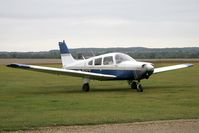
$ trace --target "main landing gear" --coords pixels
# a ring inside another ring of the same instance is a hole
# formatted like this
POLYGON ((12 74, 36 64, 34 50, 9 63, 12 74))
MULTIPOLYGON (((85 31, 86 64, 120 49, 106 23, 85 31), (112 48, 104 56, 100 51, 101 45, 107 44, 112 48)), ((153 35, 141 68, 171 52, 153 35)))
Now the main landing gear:
POLYGON ((140 85, 140 81, 128 81, 128 82, 131 87, 131 89, 135 89, 139 92, 143 92, 143 88, 141 84, 140 85))
POLYGON ((84 85, 83 83, 82 89, 83 91, 88 92, 90 90, 89 83, 85 83, 84 85))
POLYGON ((84 83, 82 87, 82 89, 84 92, 88 92, 90 90, 89 83, 89 79, 85 78, 87 79, 84 79, 84 83))
MULTIPOLYGON (((137 81, 129 80, 128 82, 132 89, 135 89, 139 92, 143 92, 143 88, 142 85, 141 85, 139 80, 137 81)), ((90 89, 89 83, 90 79, 85 78, 84 81, 84 85, 83 83, 82 89, 84 92, 88 92, 90 89)))

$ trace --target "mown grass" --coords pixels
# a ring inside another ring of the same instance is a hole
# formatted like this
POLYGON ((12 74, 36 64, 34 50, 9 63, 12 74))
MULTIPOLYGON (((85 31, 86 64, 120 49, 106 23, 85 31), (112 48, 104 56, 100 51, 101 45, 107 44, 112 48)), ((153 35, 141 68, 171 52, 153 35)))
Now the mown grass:
MULTIPOLYGON (((143 93, 139 93, 134 90, 129 89, 126 81, 105 81, 107 82, 95 81, 91 81, 91 91, 87 93, 81 91, 82 79, 78 78, 64 76, 60 76, 24 70, 8 68, 4 66, 0 66, 0 131, 11 130, 28 129, 35 127, 61 125, 82 125, 91 124, 114 123, 120 123, 155 120, 180 119, 199 118, 199 64, 194 64, 194 67, 154 75, 148 80, 143 80, 142 83, 145 89, 143 93)), ((169 64, 156 64, 160 66, 171 65, 169 64)))

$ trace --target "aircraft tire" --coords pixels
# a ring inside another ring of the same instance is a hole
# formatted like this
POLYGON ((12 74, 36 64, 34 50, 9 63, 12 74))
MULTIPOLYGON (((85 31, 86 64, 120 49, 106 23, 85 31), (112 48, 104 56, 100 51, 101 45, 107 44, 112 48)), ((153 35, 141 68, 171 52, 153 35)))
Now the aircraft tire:
POLYGON ((85 83, 82 88, 83 91, 88 92, 90 89, 89 84, 87 83, 85 83))
POLYGON ((131 89, 137 89, 137 83, 136 82, 132 82, 131 85, 131 89))
POLYGON ((137 90, 139 92, 143 92, 143 88, 141 84, 138 84, 137 87, 136 91, 137 90))

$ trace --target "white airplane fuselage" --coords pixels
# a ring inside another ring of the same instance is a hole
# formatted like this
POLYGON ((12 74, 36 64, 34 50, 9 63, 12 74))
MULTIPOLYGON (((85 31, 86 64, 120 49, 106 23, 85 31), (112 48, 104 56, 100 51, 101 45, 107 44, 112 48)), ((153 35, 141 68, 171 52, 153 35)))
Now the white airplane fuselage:
POLYGON ((135 60, 129 56, 125 54, 121 53, 108 53, 110 54, 105 54, 89 58, 90 59, 78 60, 75 61, 66 66, 63 66, 64 69, 77 70, 96 73, 105 74, 115 75, 117 78, 112 79, 115 80, 140 80, 146 78, 148 79, 153 72, 154 70, 154 66, 152 63, 144 62, 139 62, 135 60), (125 58, 125 59, 118 61, 117 56, 120 56, 121 58, 125 58), (106 58, 107 60, 109 57, 109 62, 106 62, 106 58), (97 60, 100 60, 98 63, 97 60))

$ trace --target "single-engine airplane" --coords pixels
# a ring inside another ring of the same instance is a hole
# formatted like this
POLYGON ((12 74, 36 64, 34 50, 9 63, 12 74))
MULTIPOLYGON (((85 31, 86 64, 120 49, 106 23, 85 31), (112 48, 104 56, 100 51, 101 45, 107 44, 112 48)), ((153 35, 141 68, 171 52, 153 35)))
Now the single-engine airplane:
POLYGON ((138 92, 142 92, 143 88, 140 82, 143 79, 147 79, 153 74, 155 74, 167 71, 194 66, 191 64, 182 64, 176 65, 157 68, 154 68, 154 64, 146 62, 141 62, 137 61, 128 55, 127 54, 119 53, 110 53, 92 57, 87 59, 79 60, 75 60, 72 56, 64 40, 63 42, 59 42, 59 45, 61 57, 63 68, 56 68, 39 66, 33 65, 19 64, 15 63, 7 65, 9 67, 19 68, 49 73, 56 74, 67 75, 71 76, 82 77, 84 83, 82 87, 82 90, 87 92, 90 90, 89 83, 90 80, 103 80, 101 81, 110 80, 127 80, 132 89, 136 89, 138 92))

